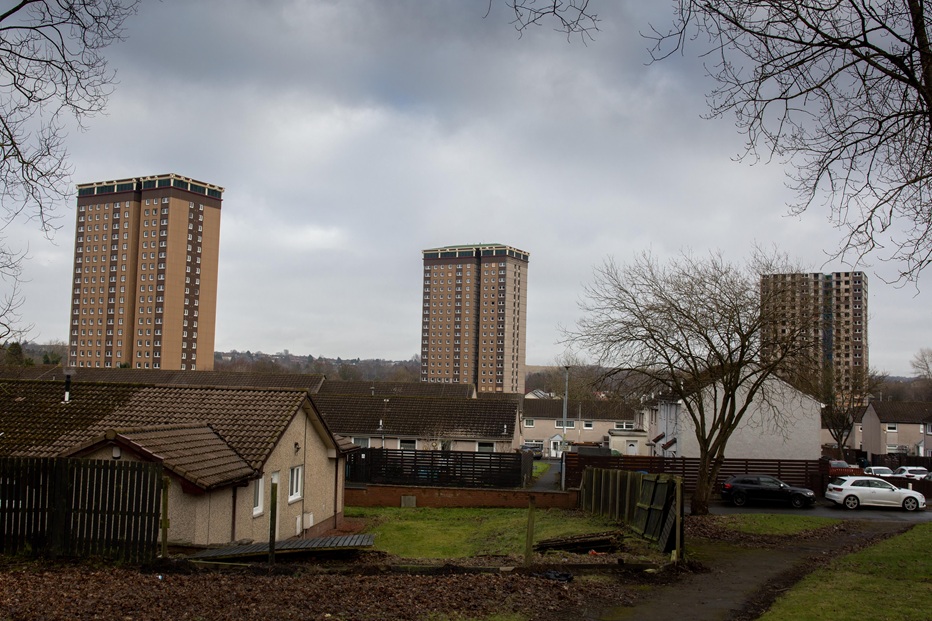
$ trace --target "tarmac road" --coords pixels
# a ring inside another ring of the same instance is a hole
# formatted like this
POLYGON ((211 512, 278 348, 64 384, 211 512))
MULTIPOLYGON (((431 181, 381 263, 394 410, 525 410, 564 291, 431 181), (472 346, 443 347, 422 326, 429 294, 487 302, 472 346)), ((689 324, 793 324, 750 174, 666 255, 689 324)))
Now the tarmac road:
POLYGON ((778 504, 760 504, 741 507, 735 507, 728 503, 717 500, 711 501, 709 509, 712 514, 758 513, 777 514, 793 514, 844 519, 875 520, 909 523, 917 523, 932 522, 932 509, 921 510, 909 512, 899 508, 875 507, 862 507, 855 510, 850 510, 833 506, 831 502, 819 498, 813 508, 796 509, 778 504))

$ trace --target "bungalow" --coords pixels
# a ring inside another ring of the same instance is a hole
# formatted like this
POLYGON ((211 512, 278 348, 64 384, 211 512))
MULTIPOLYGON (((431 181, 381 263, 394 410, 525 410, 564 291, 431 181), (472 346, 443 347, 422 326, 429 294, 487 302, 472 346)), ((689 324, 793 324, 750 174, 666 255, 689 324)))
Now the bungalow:
POLYGON ((340 524, 343 512, 343 454, 351 446, 333 435, 303 389, 267 389, 191 386, 164 386, 50 381, 0 380, 0 409, 3 413, 0 455, 42 457, 70 456, 98 459, 123 459, 161 462, 171 481, 168 494, 169 540, 173 544, 210 545, 247 540, 260 541, 268 539, 272 483, 278 483, 276 536, 316 535, 340 524))
POLYGON ((926 442, 927 421, 932 415, 932 402, 911 402, 873 401, 866 408, 861 420, 863 449, 872 455, 892 453, 900 453, 912 455, 926 455, 932 445, 926 442))
POLYGON ((647 433, 644 426, 642 415, 623 402, 612 400, 588 400, 568 402, 564 429, 563 399, 524 399, 521 416, 521 444, 541 447, 546 456, 558 458, 562 455, 561 443, 565 441, 577 445, 596 445, 623 454, 643 454, 646 450, 647 433))
MULTIPOLYGON (((757 398, 753 400, 726 445, 725 456, 729 458, 760 459, 818 459, 820 454, 821 403, 778 378, 772 377, 766 381, 757 398)), ((662 398, 647 406, 648 433, 652 447, 651 455, 699 458, 699 446, 693 422, 683 403, 671 398, 662 398)))
POLYGON ((462 398, 412 397, 397 397, 350 394, 326 394, 320 393, 310 398, 333 432, 350 438, 358 447, 415 450, 446 450, 480 452, 511 452, 515 446, 515 431, 517 424, 517 404, 508 400, 462 398))

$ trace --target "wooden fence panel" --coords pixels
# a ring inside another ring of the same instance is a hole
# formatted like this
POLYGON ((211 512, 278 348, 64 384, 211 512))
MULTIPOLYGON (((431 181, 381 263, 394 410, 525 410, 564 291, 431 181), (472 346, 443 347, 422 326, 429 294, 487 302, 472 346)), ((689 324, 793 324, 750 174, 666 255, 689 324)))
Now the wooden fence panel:
MULTIPOLYGON (((654 474, 668 474, 682 477, 685 492, 692 492, 698 479, 699 463, 698 458, 676 458, 633 456, 590 456, 573 453, 565 453, 566 488, 575 488, 580 486, 583 471, 587 468, 597 468, 626 470, 654 474)), ((773 475, 791 485, 804 487, 808 487, 813 476, 819 474, 820 462, 815 460, 725 459, 722 464, 716 486, 732 475, 754 472, 773 475)))
POLYGON ((67 459, 0 458, 0 553, 81 556, 103 556, 127 562, 146 562, 154 559, 157 549, 161 487, 157 484, 161 478, 161 464, 67 459))
POLYGON ((533 466, 531 454, 521 453, 481 453, 475 452, 378 449, 369 448, 351 453, 347 458, 347 482, 359 483, 390 484, 435 487, 482 487, 505 488, 522 487, 530 478, 529 474, 533 466))

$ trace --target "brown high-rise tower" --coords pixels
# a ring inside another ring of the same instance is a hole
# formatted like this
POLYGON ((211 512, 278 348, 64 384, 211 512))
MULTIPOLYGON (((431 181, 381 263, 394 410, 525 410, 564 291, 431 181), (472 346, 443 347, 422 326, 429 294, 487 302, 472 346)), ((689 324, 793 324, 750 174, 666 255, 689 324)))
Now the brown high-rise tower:
POLYGON ((867 276, 862 271, 853 272, 768 274, 761 277, 762 310, 768 314, 766 338, 772 341, 779 339, 781 332, 793 334, 793 330, 801 326, 805 327, 804 334, 799 334, 798 338, 806 338, 812 345, 812 363, 816 368, 798 370, 803 373, 813 373, 824 376, 828 372, 836 395, 865 392, 869 366, 868 347, 867 276))
POLYGON ((213 364, 222 188, 174 174, 167 174, 78 185, 77 211, 68 361, 69 367, 120 367, 178 370, 212 370, 213 364))
POLYGON ((474 244, 424 250, 421 379, 426 382, 459 383, 474 383, 479 392, 524 393, 525 374, 528 252, 500 244, 474 244))

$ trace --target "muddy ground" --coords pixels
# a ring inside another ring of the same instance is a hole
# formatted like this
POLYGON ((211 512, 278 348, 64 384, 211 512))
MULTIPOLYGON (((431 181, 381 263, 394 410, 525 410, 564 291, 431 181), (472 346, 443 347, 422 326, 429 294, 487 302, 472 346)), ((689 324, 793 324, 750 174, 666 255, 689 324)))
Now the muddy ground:
POLYGON ((608 555, 548 555, 540 559, 548 564, 500 572, 499 567, 519 565, 519 559, 492 557, 454 564, 439 562, 401 572, 395 567, 401 561, 376 553, 363 553, 353 557, 311 558, 278 562, 273 569, 263 565, 242 565, 220 569, 175 562, 153 569, 99 565, 7 560, 0 570, 0 621, 109 619, 125 621, 178 620, 328 619, 340 621, 378 619, 476 618, 503 612, 518 612, 533 620, 578 619, 666 619, 683 617, 686 610, 690 619, 755 619, 784 590, 820 564, 906 528, 898 523, 849 521, 807 537, 738 537, 721 525, 724 516, 687 519, 688 562, 658 571, 631 568, 632 560, 608 555), (577 566, 598 565, 586 571, 577 566))

